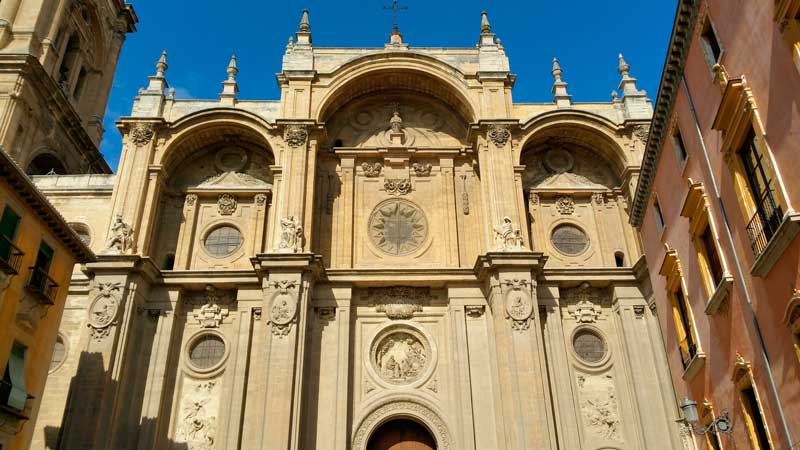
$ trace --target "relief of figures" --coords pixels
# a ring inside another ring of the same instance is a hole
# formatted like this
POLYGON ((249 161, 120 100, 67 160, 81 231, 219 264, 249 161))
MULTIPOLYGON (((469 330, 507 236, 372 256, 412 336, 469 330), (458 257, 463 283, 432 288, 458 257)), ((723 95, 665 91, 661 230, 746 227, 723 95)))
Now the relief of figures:
POLYGON ((385 338, 379 345, 375 357, 375 365, 382 379, 395 384, 406 384, 417 380, 425 370, 427 361, 427 353, 421 342, 415 337, 406 333, 395 333, 385 338))

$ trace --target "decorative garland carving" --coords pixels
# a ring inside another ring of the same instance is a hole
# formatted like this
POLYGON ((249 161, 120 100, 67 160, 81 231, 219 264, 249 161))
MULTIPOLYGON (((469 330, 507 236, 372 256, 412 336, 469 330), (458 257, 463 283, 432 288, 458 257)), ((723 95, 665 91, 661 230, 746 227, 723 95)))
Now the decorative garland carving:
POLYGON ((151 141, 155 134, 155 130, 152 124, 147 123, 137 123, 132 129, 130 133, 131 142, 138 147, 145 146, 151 141))
POLYGON ((303 146, 307 142, 308 136, 308 132, 305 126, 299 125, 291 125, 286 128, 284 136, 284 140, 289 146, 293 148, 297 148, 303 146))
POLYGON ((370 163, 365 162, 360 165, 366 177, 375 177, 379 176, 381 172, 383 167, 382 163, 378 162, 370 163))
POLYGON ((505 301, 507 318, 511 319, 512 323, 512 329, 516 331, 524 331, 529 329, 533 310, 533 303, 530 292, 531 283, 527 280, 517 279, 504 280, 501 284, 505 289, 505 301))
POLYGON ((507 127, 503 125, 499 125, 495 124, 490 127, 487 133, 487 137, 496 147, 501 148, 507 144, 511 137, 511 133, 507 127))
POLYGON ((386 418, 402 414, 417 418, 427 425, 433 434, 437 444, 437 448, 441 450, 452 450, 453 446, 452 439, 445 423, 436 413, 424 405, 414 402, 405 400, 401 400, 383 405, 375 410, 362 420, 353 438, 353 443, 351 448, 354 450, 366 450, 367 440, 370 435, 379 424, 383 422, 386 418))
POLYGON ((565 215, 572 215, 575 210, 575 204, 573 199, 569 196, 562 196, 557 199, 555 205, 560 214, 565 215))
POLYGON ((89 308, 87 325, 90 329, 90 334, 94 341, 102 341, 105 337, 110 336, 111 326, 116 324, 123 287, 123 283, 115 282, 101 283, 98 284, 99 292, 92 302, 89 308))
POLYGON ((649 125, 634 125, 631 131, 632 135, 640 141, 646 144, 650 129, 649 125))
POLYGON ((226 216, 233 215, 236 211, 238 204, 236 197, 234 195, 227 193, 222 193, 218 198, 218 209, 220 214, 226 216))
POLYGON ((412 185, 410 180, 406 179, 386 179, 384 183, 384 188, 388 194, 397 196, 402 195, 406 195, 410 193, 412 189, 412 185))
POLYGON ((415 312, 422 312, 424 304, 427 304, 432 298, 430 292, 430 288, 418 287, 394 286, 393 287, 371 288, 369 292, 371 303, 375 305, 376 311, 385 313, 388 318, 394 320, 404 320, 411 319, 415 312))

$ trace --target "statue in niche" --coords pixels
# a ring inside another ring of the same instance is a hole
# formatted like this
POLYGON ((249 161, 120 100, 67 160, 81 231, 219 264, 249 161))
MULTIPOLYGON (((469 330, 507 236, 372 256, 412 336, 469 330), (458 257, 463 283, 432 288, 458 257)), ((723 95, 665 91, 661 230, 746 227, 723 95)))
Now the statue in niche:
POLYGON ((133 230, 131 226, 122 221, 122 214, 117 214, 110 228, 111 234, 106 244, 105 254, 124 254, 132 248, 133 240, 133 230))
POLYGON ((494 228, 496 248, 499 251, 519 251, 524 250, 523 246, 523 242, 519 228, 514 226, 514 225, 510 218, 507 215, 500 226, 494 228))
POLYGON ((390 120, 390 125, 392 133, 398 134, 402 133, 402 126, 403 120, 400 115, 399 104, 395 103, 393 106, 394 109, 392 118, 390 120))

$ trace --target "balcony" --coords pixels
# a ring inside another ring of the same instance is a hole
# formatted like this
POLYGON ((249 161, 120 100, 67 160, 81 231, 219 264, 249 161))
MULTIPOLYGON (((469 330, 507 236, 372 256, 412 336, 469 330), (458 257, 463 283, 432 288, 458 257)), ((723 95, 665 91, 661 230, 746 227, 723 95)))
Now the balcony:
POLYGON ((747 225, 747 232, 751 243, 751 247, 756 257, 762 254, 777 231, 783 219, 783 213, 780 206, 776 205, 771 192, 767 190, 756 206, 756 212, 747 225))
POLYGON ((0 270, 7 275, 15 275, 19 273, 20 264, 24 253, 11 242, 6 236, 0 235, 0 270))
MULTIPOLYGON (((25 414, 24 410, 21 410, 9 404, 9 397, 11 393, 12 385, 4 379, 0 379, 0 421, 10 424, 14 424, 15 422, 26 421, 30 418, 25 414)), ((28 405, 28 401, 34 398, 28 394, 26 401, 26 408, 28 405)))
POLYGON ((31 267, 28 282, 26 286, 27 290, 37 298, 41 303, 49 305, 55 304, 56 298, 58 291, 58 285, 53 279, 49 277, 48 273, 42 269, 37 267, 31 267))

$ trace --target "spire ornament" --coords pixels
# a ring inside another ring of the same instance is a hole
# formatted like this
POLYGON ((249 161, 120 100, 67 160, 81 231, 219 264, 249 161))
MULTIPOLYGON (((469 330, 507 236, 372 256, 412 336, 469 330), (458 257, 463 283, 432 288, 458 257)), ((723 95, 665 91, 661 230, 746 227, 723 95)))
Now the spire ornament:
POLYGON ((630 66, 625 60, 622 53, 619 53, 618 58, 619 61, 618 70, 623 79, 623 80, 630 79, 630 75, 629 74, 630 70, 630 66))
POLYGON ((237 62, 235 54, 234 53, 231 57, 229 64, 227 68, 228 81, 235 81, 235 77, 237 76, 238 72, 237 62))
POLYGON ((168 68, 167 59, 167 52, 163 50, 159 59, 156 64, 156 77, 163 78, 168 68))
POLYGON ((301 20, 299 26, 299 31, 303 33, 310 33, 311 29, 309 19, 309 10, 307 9, 303 9, 301 20))
POLYGON ((480 30, 482 35, 485 34, 491 34, 492 30, 491 25, 488 19, 488 15, 486 11, 481 12, 481 26, 480 30))
POLYGON ((564 82, 562 77, 563 75, 563 70, 560 65, 557 58, 553 58, 553 64, 551 73, 554 79, 554 83, 552 88, 552 92, 554 96, 554 101, 558 108, 569 108, 571 104, 571 95, 568 94, 567 89, 568 83, 564 82))

